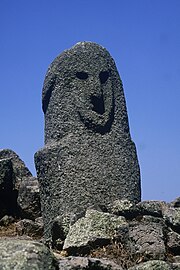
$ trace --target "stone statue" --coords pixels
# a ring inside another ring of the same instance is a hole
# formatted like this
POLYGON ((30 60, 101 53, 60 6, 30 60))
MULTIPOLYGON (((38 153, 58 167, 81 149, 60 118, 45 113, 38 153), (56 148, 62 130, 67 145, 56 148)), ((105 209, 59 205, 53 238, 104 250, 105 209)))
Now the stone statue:
POLYGON ((59 215, 65 228, 69 227, 70 222, 82 215, 87 208, 92 207, 96 207, 107 208, 116 200, 125 198, 136 203, 140 201, 141 195, 139 166, 135 146, 131 139, 129 128, 128 119, 122 83, 115 65, 114 61, 106 49, 92 42, 80 42, 70 49, 65 51, 56 58, 50 66, 47 72, 44 83, 42 97, 43 110, 45 117, 45 147, 35 154, 35 161, 40 187, 40 191, 42 210, 45 226, 45 238, 51 238, 51 229, 53 221, 59 215))

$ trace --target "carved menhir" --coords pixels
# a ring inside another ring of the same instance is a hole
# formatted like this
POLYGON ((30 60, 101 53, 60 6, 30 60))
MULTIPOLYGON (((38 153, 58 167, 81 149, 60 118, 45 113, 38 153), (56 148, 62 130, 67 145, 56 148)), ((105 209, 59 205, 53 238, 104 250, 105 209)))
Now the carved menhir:
POLYGON ((51 237, 51 228, 53 220, 59 215, 62 219, 62 223, 66 226, 72 221, 82 214, 89 207, 96 206, 102 206, 109 207, 115 200, 125 198, 136 203, 140 201, 140 175, 135 146, 131 139, 129 129, 128 118, 122 84, 114 62, 112 58, 106 49, 94 43, 88 42, 80 42, 70 49, 65 51, 56 58, 50 66, 46 75, 42 95, 43 109, 45 116, 45 147, 36 153, 35 158, 37 173, 40 184, 40 189, 42 209, 45 225, 45 238, 51 237))

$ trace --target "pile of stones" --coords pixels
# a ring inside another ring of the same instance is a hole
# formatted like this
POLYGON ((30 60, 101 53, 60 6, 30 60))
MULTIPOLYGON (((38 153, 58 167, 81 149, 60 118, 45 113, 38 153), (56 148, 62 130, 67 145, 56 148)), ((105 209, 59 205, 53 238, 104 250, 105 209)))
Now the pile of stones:
POLYGON ((143 201, 138 203, 134 203, 126 199, 118 200, 106 207, 99 206, 88 208, 84 214, 71 224, 65 232, 62 222, 62 217, 58 216, 54 219, 51 229, 52 238, 47 247, 47 240, 43 236, 43 224, 40 207, 39 189, 37 179, 33 178, 28 170, 18 156, 12 150, 1 150, 0 169, 0 192, 7 195, 0 197, 0 202, 3 207, 0 208, 0 269, 91 269, 120 270, 127 269, 131 270, 158 269, 180 269, 180 197, 170 203, 162 201, 143 201), (9 205, 13 191, 16 195, 12 203, 15 207, 10 207, 9 205), (8 230, 13 225, 14 230, 9 235, 8 230))

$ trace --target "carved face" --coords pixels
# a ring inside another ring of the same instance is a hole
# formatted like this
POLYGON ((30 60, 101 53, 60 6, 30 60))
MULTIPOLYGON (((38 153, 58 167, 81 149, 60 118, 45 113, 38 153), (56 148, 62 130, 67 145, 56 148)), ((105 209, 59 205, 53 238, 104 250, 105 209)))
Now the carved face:
MULTIPOLYGON (((70 125, 74 123, 72 119, 72 113, 78 116, 79 121, 83 123, 87 128, 99 133, 104 134, 110 131, 112 123, 114 119, 114 97, 112 71, 114 67, 112 59, 107 51, 99 45, 91 43, 81 43, 66 51, 54 60, 49 69, 44 83, 43 94, 43 110, 46 116, 47 128, 49 134, 50 134, 49 127, 52 129, 57 128, 57 133, 61 133, 60 129, 68 130, 70 125), (52 125, 52 121, 56 121, 56 124, 52 125)), ((53 135, 54 137, 58 137, 60 135, 53 135)))
POLYGON ((85 124, 87 128, 92 129, 95 131, 103 134, 109 131, 113 120, 114 114, 114 97, 112 85, 111 72, 105 60, 99 57, 98 59, 91 59, 89 63, 82 65, 81 69, 78 69, 76 73, 76 78, 74 79, 74 83, 78 88, 79 92, 79 96, 77 98, 77 107, 79 116, 81 121, 85 124), (95 67, 93 70, 90 65, 90 64, 95 67), (96 66, 93 62, 93 60, 96 61, 96 66), (99 64, 97 67, 97 60, 99 64))

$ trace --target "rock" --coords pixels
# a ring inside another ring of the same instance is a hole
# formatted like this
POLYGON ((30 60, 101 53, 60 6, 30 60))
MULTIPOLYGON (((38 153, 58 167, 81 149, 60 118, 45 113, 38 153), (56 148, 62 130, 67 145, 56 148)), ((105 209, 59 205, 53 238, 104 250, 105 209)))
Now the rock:
POLYGON ((173 201, 170 203, 170 206, 175 208, 179 208, 180 206, 180 197, 177 198, 173 201))
POLYGON ((59 260, 59 270, 77 270, 75 269, 82 270, 119 270, 123 270, 121 267, 113 262, 106 259, 96 259, 88 257, 70 257, 66 258, 59 260))
POLYGON ((161 217, 163 216, 162 211, 166 204, 164 201, 145 201, 141 202, 136 205, 136 210, 134 211, 136 211, 141 215, 149 215, 157 217, 161 217))
POLYGON ((80 42, 70 49, 59 55, 51 64, 47 72, 44 83, 42 96, 43 110, 45 117, 45 147, 35 154, 35 161, 38 179, 40 184, 40 192, 45 228, 45 238, 52 238, 51 232, 52 222, 59 215, 63 217, 66 221, 68 226, 73 216, 80 215, 86 211, 92 205, 104 205, 105 207, 119 199, 126 199, 136 203, 140 201, 141 195, 139 166, 136 151, 135 144, 132 142, 129 130, 128 118, 122 84, 114 61, 106 49, 92 42, 80 42))
POLYGON ((180 208, 167 207, 164 209, 163 216, 167 224, 171 226, 173 229, 174 230, 178 232, 179 234, 180 232, 180 208))
POLYGON ((111 204, 109 208, 110 208, 109 210, 112 214, 128 217, 132 217, 136 214, 134 210, 135 206, 136 205, 132 202, 126 199, 122 199, 124 200, 116 200, 111 204))
POLYGON ((167 246, 170 251, 175 255, 180 255, 180 235, 177 233, 173 231, 169 231, 171 232, 168 232, 167 237, 167 246))
POLYGON ((6 215, 18 216, 19 214, 19 207, 17 203, 17 199, 20 185, 21 185, 23 181, 29 177, 33 177, 32 176, 30 172, 27 168, 24 163, 19 157, 16 153, 11 150, 7 149, 2 149, 4 150, 0 150, 0 218, 6 215))
POLYGON ((111 213, 124 216, 129 219, 132 219, 139 216, 150 215, 156 217, 162 217, 163 215, 163 213, 162 213, 167 204, 163 201, 143 201, 136 204, 126 199, 122 200, 118 200, 114 201, 110 208, 108 209, 111 213))
POLYGON ((39 217, 41 216, 41 207, 40 203, 39 186, 37 179, 34 177, 29 177, 20 184, 19 190, 19 194, 17 200, 20 210, 20 214, 22 218, 26 218, 34 220, 39 217))
POLYGON ((15 240, 12 239, 4 241, 0 240, 0 269, 4 269, 13 270, 15 269, 20 270, 36 270, 58 270, 58 265, 56 259, 46 246, 37 242, 33 241, 23 240, 15 240))
MULTIPOLYGON (((12 180, 11 182, 13 171, 11 159, 0 159, 0 187, 1 191, 3 189, 12 189, 13 185, 12 180)), ((1 154, 1 150, 0 152, 1 154)))
POLYGON ((171 264, 172 268, 172 270, 180 270, 180 262, 176 262, 171 264))
POLYGON ((40 238, 42 237, 43 233, 43 225, 42 223, 37 221, 37 219, 35 222, 31 220, 27 219, 23 219, 16 223, 16 230, 18 235, 27 235, 31 237, 40 238))
POLYGON ((180 256, 173 256, 173 262, 176 263, 180 264, 180 256))
POLYGON ((180 270, 180 256, 173 256, 173 258, 171 258, 171 259, 172 264, 171 262, 172 270, 180 270))
POLYGON ((129 268, 128 270, 172 270, 172 269, 166 262, 158 260, 154 260, 150 261, 142 263, 139 265, 129 268))
POLYGON ((85 217, 78 220, 75 224, 71 226, 68 234, 65 240, 63 248, 64 250, 68 250, 69 253, 71 253, 71 250, 81 250, 81 252, 88 252, 90 248, 97 245, 101 246, 110 242, 111 239, 116 236, 117 233, 120 228, 128 225, 124 217, 118 217, 114 215, 107 213, 99 212, 95 210, 87 210, 85 217))
POLYGON ((172 270, 180 270, 180 263, 173 263, 172 266, 172 270))
POLYGON ((14 151, 7 149, 3 149, 1 150, 0 151, 0 160, 4 159, 5 160, 11 160, 12 164, 13 174, 13 185, 14 189, 18 190, 19 188, 19 186, 22 181, 22 179, 29 177, 32 177, 32 175, 31 173, 25 165, 24 163, 14 151))
POLYGON ((7 226, 13 222, 14 222, 14 218, 11 216, 6 215, 2 218, 1 218, 0 222, 0 226, 7 226))
POLYGON ((13 173, 13 169, 12 162, 10 158, 5 159, 1 159, 1 156, 2 150, 0 150, 0 218, 1 218, 5 215, 13 215, 17 214, 18 210, 17 209, 17 191, 15 190, 15 186, 13 173))
POLYGON ((129 236, 131 244, 131 250, 132 254, 141 254, 146 260, 151 259, 159 259, 161 260, 165 259, 166 250, 164 240, 165 240, 164 231, 165 228, 161 222, 152 222, 151 220, 152 216, 149 220, 145 219, 146 220, 141 220, 141 222, 133 222, 130 224, 129 231, 129 236))

